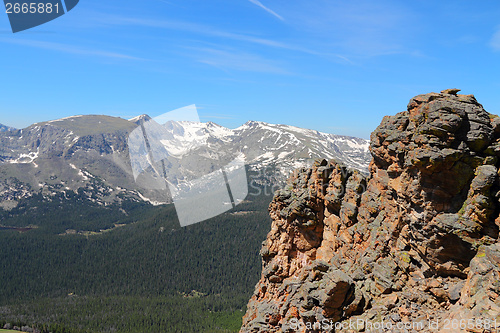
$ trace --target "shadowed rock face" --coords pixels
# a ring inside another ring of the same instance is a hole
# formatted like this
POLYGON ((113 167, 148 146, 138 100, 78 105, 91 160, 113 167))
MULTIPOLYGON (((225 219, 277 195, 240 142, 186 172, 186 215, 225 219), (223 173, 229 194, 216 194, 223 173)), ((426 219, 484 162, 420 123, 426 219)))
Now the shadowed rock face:
MULTIPOLYGON (((383 119, 379 127, 372 133, 370 149, 373 157, 368 178, 333 161, 319 161, 310 169, 297 170, 285 188, 277 192, 270 206, 270 214, 273 220, 272 229, 262 247, 263 274, 248 305, 241 332, 330 332, 332 322, 344 323, 353 332, 363 329, 362 325, 348 326, 349 321, 390 323, 421 322, 423 333, 438 323, 444 331, 445 319, 482 319, 500 322, 500 244, 499 240, 500 184, 498 173, 500 150, 500 118, 486 112, 472 95, 458 95, 456 88, 441 92, 419 95, 410 100, 407 111, 383 119)), ((461 331, 450 326, 451 331, 461 331)))

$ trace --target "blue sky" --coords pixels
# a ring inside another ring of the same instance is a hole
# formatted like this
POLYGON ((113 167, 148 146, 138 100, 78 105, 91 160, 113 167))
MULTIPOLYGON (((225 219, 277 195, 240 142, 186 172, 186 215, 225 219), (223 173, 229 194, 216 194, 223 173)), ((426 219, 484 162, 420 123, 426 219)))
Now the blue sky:
POLYGON ((47 24, 12 35, 6 13, 0 13, 0 123, 20 128, 36 122, 80 114, 103 114, 127 118, 146 113, 154 117, 186 105, 197 104, 202 121, 212 121, 234 129, 248 120, 294 125, 332 133, 368 138, 384 116, 403 111, 412 95, 457 87, 467 94, 474 94, 489 112, 500 114, 500 5, 499 1, 417 1, 255 0, 82 0, 71 12, 47 24))

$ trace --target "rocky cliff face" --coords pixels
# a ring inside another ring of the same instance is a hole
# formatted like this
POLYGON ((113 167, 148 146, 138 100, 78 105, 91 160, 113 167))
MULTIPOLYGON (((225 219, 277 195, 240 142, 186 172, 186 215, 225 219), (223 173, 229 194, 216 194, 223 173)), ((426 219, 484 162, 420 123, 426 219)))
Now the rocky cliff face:
POLYGON ((341 332, 378 331, 385 332, 392 328, 394 332, 414 331, 433 332, 445 330, 457 331, 487 332, 495 323, 500 324, 500 247, 499 233, 500 219, 500 183, 498 175, 500 151, 500 118, 486 112, 472 95, 458 95, 456 88, 441 92, 419 95, 410 100, 407 111, 383 119, 380 125, 372 134, 370 147, 373 158, 368 178, 333 161, 319 161, 312 168, 297 171, 284 189, 277 192, 270 206, 272 229, 262 247, 263 270, 261 278, 249 303, 241 332, 333 332, 335 327, 341 332))

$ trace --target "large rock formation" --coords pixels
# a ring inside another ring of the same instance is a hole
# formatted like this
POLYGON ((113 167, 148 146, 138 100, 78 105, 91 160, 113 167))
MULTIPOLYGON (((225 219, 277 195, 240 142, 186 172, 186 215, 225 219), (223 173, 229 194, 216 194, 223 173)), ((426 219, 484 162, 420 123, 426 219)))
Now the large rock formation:
POLYGON ((442 92, 419 95, 410 100, 407 111, 386 117, 372 134, 370 147, 373 158, 368 178, 333 161, 318 161, 312 168, 297 171, 284 189, 277 192, 270 206, 272 229, 262 247, 263 269, 262 276, 248 305, 241 332, 335 332, 379 331, 408 332, 466 331, 485 332, 496 324, 500 325, 500 244, 499 238, 500 214, 500 183, 498 175, 500 151, 500 118, 485 111, 472 95, 457 95, 458 89, 449 89, 442 92))

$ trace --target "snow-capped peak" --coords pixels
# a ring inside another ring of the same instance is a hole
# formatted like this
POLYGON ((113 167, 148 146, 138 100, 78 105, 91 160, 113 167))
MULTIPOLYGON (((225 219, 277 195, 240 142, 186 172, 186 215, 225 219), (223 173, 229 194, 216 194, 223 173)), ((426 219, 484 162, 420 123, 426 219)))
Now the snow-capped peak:
MULTIPOLYGON (((249 121, 235 129, 230 129, 212 122, 174 121, 169 121, 162 126, 165 130, 161 142, 170 155, 175 158, 183 158, 187 156, 193 161, 206 158, 215 159, 238 152, 245 153, 247 164, 266 165, 271 163, 286 164, 291 168, 297 166, 297 160, 311 160, 317 158, 337 159, 351 167, 366 171, 370 157, 368 149, 369 142, 363 139, 320 132, 316 130, 307 129, 288 125, 271 124, 259 121, 249 121)), ((147 120, 152 119, 144 115, 131 119, 137 121, 141 119, 147 120)))
POLYGON ((129 121, 133 123, 140 124, 142 120, 143 121, 148 121, 152 119, 149 115, 145 114, 143 114, 136 117, 132 118, 127 121, 129 121))

